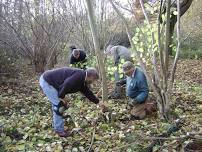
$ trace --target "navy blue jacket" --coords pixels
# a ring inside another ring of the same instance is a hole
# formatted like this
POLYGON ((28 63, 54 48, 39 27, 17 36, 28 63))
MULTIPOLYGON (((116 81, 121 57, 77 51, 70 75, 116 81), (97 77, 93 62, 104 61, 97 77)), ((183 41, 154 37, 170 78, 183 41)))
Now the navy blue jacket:
POLYGON ((70 59, 70 64, 75 64, 79 62, 85 62, 86 60, 86 53, 84 51, 80 50, 78 51, 80 51, 80 55, 78 59, 76 59, 73 55, 72 53, 70 59))
POLYGON ((97 104, 98 102, 99 104, 99 100, 87 86, 85 82, 86 72, 86 71, 79 69, 74 68, 70 68, 64 67, 65 68, 60 68, 46 71, 43 75, 44 80, 51 85, 57 90, 58 90, 58 97, 60 98, 64 98, 66 94, 70 93, 74 93, 79 91, 85 95, 89 100, 97 104))

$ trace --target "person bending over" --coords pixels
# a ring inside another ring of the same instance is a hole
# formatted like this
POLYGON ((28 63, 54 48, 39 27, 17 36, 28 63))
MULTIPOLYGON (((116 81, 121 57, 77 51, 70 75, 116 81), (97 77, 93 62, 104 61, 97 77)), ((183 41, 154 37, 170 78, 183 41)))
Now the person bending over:
POLYGON ((88 84, 90 84, 99 79, 99 76, 97 70, 93 68, 91 68, 84 70, 81 69, 64 67, 65 68, 61 68, 45 71, 41 76, 39 82, 42 89, 44 93, 47 97, 52 105, 53 117, 53 127, 55 131, 55 133, 62 137, 66 137, 70 135, 70 131, 64 129, 64 127, 63 114, 64 110, 68 108, 68 104, 67 104, 63 102, 66 94, 80 92, 85 95, 88 99, 94 103, 99 105, 99 106, 103 112, 106 112, 107 108, 103 103, 103 102, 98 99, 88 87, 88 84))

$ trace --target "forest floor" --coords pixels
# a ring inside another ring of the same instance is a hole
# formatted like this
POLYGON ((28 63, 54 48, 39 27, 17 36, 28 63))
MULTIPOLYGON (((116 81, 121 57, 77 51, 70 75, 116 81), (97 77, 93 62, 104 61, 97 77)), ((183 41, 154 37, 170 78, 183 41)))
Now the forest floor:
MULTIPOLYGON (((6 151, 10 152, 14 151, 34 151, 38 152, 51 151, 58 152, 63 151, 67 152, 88 151, 95 151, 99 152, 112 151, 116 152, 120 151, 135 152, 141 152, 152 142, 153 138, 167 131, 170 126, 174 123, 174 119, 170 122, 165 122, 159 119, 156 113, 143 120, 130 121, 124 122, 120 121, 119 119, 127 115, 126 105, 127 101, 126 99, 120 100, 108 100, 107 104, 113 111, 113 117, 109 120, 101 114, 99 109, 95 105, 90 102, 84 102, 80 95, 73 95, 70 107, 67 112, 71 115, 72 119, 65 119, 65 126, 71 129, 74 129, 74 133, 71 137, 65 138, 61 138, 54 134, 52 127, 52 121, 51 106, 47 99, 43 94, 39 87, 37 76, 21 72, 16 79, 8 79, 0 85, 0 151, 6 151), (96 125, 94 125, 96 118, 100 118, 96 125)), ((154 147, 153 151, 179 151, 182 147, 191 140, 185 137, 189 131, 190 132, 198 134, 202 134, 202 60, 180 60, 177 70, 175 87, 173 92, 172 101, 172 112, 175 119, 180 118, 184 120, 182 127, 163 142, 161 144, 154 147)))

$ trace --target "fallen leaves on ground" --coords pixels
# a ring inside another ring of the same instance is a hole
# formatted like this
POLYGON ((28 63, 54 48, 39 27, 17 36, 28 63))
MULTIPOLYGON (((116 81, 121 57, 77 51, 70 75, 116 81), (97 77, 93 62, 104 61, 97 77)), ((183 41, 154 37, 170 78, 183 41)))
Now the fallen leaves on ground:
MULTIPOLYGON (((106 103, 112 111, 109 115, 103 115, 95 105, 87 101, 77 94, 71 96, 71 102, 68 111, 72 118, 66 118, 65 122, 65 126, 74 130, 73 136, 66 138, 61 138, 54 134, 52 127, 52 120, 51 105, 39 88, 37 77, 31 77, 22 74, 19 78, 20 81, 10 83, 6 83, 0 86, 1 93, 0 98, 0 151, 37 151, 58 152, 62 151, 69 152, 71 151, 76 152, 78 151, 83 152, 88 150, 90 146, 93 132, 95 125, 95 136, 91 151, 99 152, 110 151, 128 151, 126 152, 134 151, 141 152, 143 148, 147 147, 152 140, 148 140, 144 137, 154 137, 169 129, 170 123, 161 121, 156 114, 148 117, 144 120, 122 122, 118 120, 128 115, 126 107, 127 99, 119 100, 110 100, 106 103)), ((194 77, 191 73, 184 74, 194 68, 189 67, 185 64, 188 61, 181 61, 178 68, 183 71, 181 77, 178 70, 177 75, 178 79, 175 84, 175 88, 173 94, 172 111, 176 118, 183 117, 185 122, 182 128, 177 132, 172 135, 172 137, 179 137, 184 135, 188 132, 202 132, 201 126, 202 122, 201 118, 202 106, 202 88, 199 73, 199 69, 195 70, 194 77), (189 82, 193 81, 196 80, 191 86, 189 82), (182 67, 186 65, 186 69, 182 67)), ((163 151, 176 150, 181 143, 174 140, 167 140, 162 147, 156 146, 154 147, 154 151, 161 151, 163 146, 163 151)), ((191 66, 198 66, 201 62, 194 64, 187 64, 191 66)))

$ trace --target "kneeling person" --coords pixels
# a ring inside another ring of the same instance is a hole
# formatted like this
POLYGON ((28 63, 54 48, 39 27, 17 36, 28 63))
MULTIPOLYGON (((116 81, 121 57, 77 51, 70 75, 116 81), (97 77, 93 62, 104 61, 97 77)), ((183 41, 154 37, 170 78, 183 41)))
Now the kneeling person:
POLYGON ((146 115, 146 110, 145 103, 148 97, 149 91, 149 90, 145 74, 141 70, 140 68, 134 66, 132 62, 128 61, 124 63, 122 67, 123 69, 123 71, 127 77, 125 81, 122 81, 117 84, 122 84, 126 82, 126 95, 130 98, 130 101, 128 103, 130 107, 131 110, 130 111, 132 117, 136 119, 143 119, 146 115))

